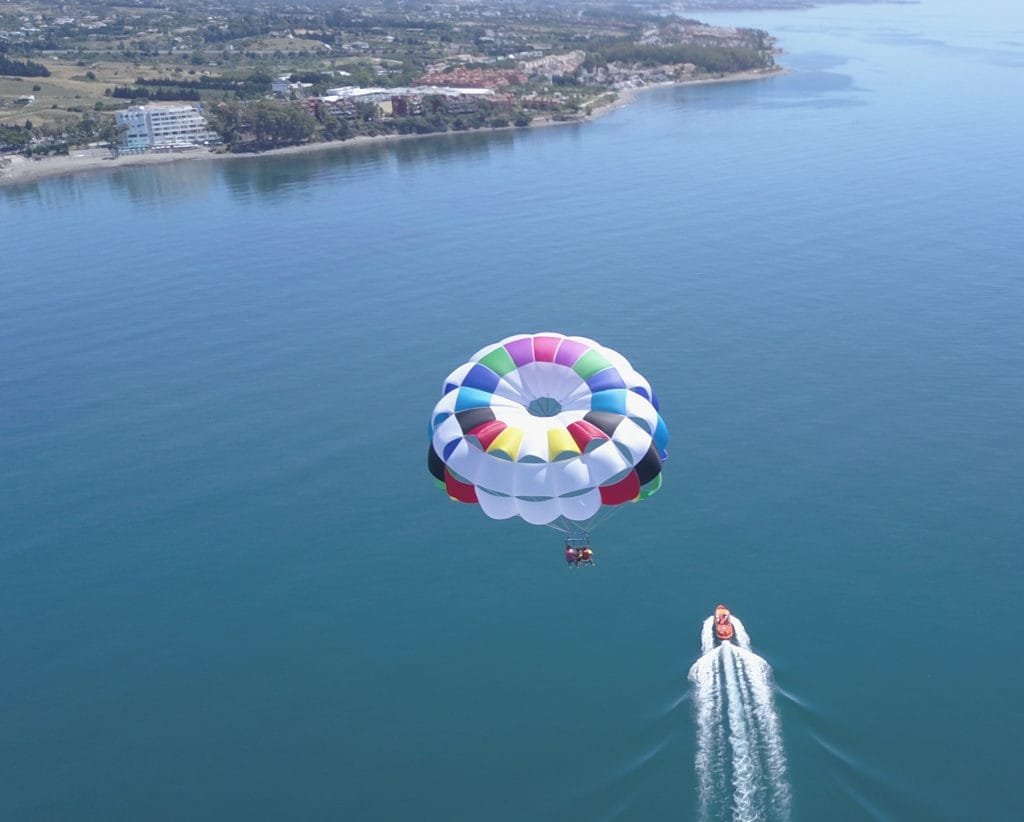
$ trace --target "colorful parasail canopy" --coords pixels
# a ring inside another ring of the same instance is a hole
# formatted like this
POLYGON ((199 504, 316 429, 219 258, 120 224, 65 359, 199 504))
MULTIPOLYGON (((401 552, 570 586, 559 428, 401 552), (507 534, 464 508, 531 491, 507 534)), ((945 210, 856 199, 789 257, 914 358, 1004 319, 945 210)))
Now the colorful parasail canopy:
POLYGON ((429 470, 452 499, 478 504, 490 518, 503 519, 518 516, 530 523, 570 526, 591 524, 603 508, 644 499, 660 489, 668 435, 653 388, 622 355, 587 338, 551 333, 515 335, 481 350, 446 379, 441 400, 435 405, 430 426, 429 470))

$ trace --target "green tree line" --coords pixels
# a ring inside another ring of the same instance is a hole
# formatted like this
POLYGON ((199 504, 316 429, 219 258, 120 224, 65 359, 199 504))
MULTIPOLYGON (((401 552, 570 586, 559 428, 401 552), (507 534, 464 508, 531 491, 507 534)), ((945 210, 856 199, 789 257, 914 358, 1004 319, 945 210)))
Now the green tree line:
POLYGON ((258 151, 314 141, 344 140, 358 135, 375 136, 389 134, 423 134, 486 128, 530 125, 532 116, 522 111, 508 112, 499 110, 487 101, 478 101, 477 111, 447 111, 445 98, 428 96, 424 101, 423 114, 394 117, 382 117, 377 106, 371 103, 359 102, 355 104, 355 116, 350 119, 335 116, 318 106, 316 116, 294 103, 266 100, 250 103, 227 101, 211 106, 205 113, 212 128, 217 131, 231 152, 258 151))
POLYGON ((309 112, 299 106, 272 100, 261 100, 253 104, 230 101, 214 105, 205 113, 212 128, 218 132, 230 150, 239 152, 263 150, 309 142, 316 129, 316 120, 309 112))
POLYGON ((152 88, 125 86, 115 86, 111 91, 110 96, 123 99, 140 99, 156 101, 176 101, 180 100, 197 101, 201 99, 199 91, 195 89, 177 87, 169 88, 152 88))
POLYGON ((667 45, 640 44, 631 42, 613 42, 594 47, 587 52, 584 68, 591 69, 614 63, 636 64, 648 67, 676 64, 691 63, 709 73, 743 71, 769 67, 775 63, 769 52, 754 47, 738 46, 733 47, 692 45, 688 44, 667 45))
POLYGON ((23 126, 0 125, 0 150, 15 151, 29 156, 67 153, 70 146, 81 145, 97 141, 107 141, 111 146, 115 146, 120 135, 119 129, 112 115, 86 113, 79 118, 51 124, 33 125, 32 120, 26 120, 23 126))
POLYGON ((16 76, 21 77, 49 77, 51 73, 44 65, 28 60, 18 60, 9 58, 4 54, 0 53, 0 75, 16 76))
POLYGON ((205 76, 196 80, 180 80, 172 78, 137 78, 134 86, 116 86, 110 92, 109 96, 122 99, 146 99, 156 101, 172 101, 179 100, 198 101, 204 98, 200 92, 211 91, 224 91, 233 92, 236 97, 243 99, 256 97, 269 91, 271 83, 270 75, 255 73, 241 80, 219 77, 205 76))
POLYGON ((176 87, 203 90, 207 89, 214 90, 237 91, 240 96, 270 92, 272 79, 269 74, 258 72, 249 75, 243 79, 233 79, 226 77, 203 76, 194 80, 179 79, 167 77, 150 79, 138 77, 135 82, 136 86, 176 87))

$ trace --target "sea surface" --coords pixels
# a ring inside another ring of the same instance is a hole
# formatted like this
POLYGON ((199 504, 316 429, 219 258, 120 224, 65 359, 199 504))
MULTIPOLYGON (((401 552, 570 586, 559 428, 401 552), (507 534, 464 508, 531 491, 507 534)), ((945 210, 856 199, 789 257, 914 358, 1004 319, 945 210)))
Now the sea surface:
POLYGON ((696 14, 712 22, 758 26, 776 34, 789 74, 758 82, 650 90, 601 120, 577 126, 440 137, 302 156, 126 169, 0 189, 0 818, 7 820, 430 820, 458 822, 733 819, 729 791, 700 805, 694 684, 686 676, 700 655, 701 624, 720 600, 743 619, 754 651, 770 665, 792 820, 1021 820, 1024 664, 1019 612, 1024 582, 1024 14, 1019 2, 929 0, 918 4, 830 6, 806 11, 696 14), (662 492, 615 515, 594 536, 598 567, 567 571, 556 531, 488 518, 438 492, 425 469, 427 420, 447 374, 483 345, 514 333, 547 330, 590 336, 622 352, 656 386, 672 437, 662 492))

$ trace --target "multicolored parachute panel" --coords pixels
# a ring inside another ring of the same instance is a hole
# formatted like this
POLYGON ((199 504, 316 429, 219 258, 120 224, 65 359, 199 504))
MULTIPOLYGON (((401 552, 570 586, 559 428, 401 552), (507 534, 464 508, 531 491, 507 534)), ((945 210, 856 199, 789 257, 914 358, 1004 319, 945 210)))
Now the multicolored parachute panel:
POLYGON ((562 519, 581 524, 591 521, 603 507, 644 499, 660 489, 668 435, 653 388, 620 354, 589 339, 553 333, 512 336, 480 351, 446 378, 442 397, 434 409, 430 427, 429 470, 452 499, 478 504, 490 518, 503 519, 518 516, 532 524, 550 524, 562 519))

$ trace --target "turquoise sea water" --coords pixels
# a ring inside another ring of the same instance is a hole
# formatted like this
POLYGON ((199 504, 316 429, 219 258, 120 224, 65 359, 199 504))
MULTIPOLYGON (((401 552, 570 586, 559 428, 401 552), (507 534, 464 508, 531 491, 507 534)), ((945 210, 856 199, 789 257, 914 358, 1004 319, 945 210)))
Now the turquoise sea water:
MULTIPOLYGON (((1012 3, 933 2, 701 17, 776 33, 791 74, 762 82, 656 90, 593 124, 523 132, 445 137, 310 156, 124 170, 0 190, 0 819, 687 820, 698 814, 694 706, 688 671, 699 653, 700 624, 719 600, 733 606, 773 670, 795 820, 1022 818, 1018 781, 1024 675, 1015 609, 1024 586, 1024 304, 1021 137, 1024 132, 1024 14, 1012 3), (486 518, 438 493, 425 470, 426 423, 446 373, 483 345, 514 332, 546 330, 585 334, 621 351, 656 385, 672 435, 663 491, 617 515, 596 534, 597 569, 567 573, 557 532, 486 518)), ((713 818, 731 818, 724 795, 713 818)))

